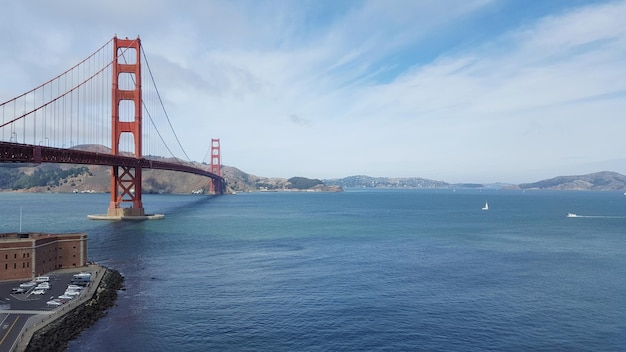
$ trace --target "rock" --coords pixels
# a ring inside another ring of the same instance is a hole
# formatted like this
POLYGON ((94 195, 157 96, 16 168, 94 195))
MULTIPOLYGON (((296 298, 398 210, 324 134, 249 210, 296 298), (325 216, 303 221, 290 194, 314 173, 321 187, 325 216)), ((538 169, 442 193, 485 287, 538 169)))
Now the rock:
POLYGON ((117 291, 123 288, 123 284, 124 278, 118 271, 107 268, 96 291, 91 299, 63 315, 63 316, 40 329, 35 333, 25 351, 28 352, 53 352, 57 351, 61 352, 66 350, 68 342, 77 336, 84 330, 90 327, 100 318, 106 314, 106 310, 114 305, 117 298, 117 291))

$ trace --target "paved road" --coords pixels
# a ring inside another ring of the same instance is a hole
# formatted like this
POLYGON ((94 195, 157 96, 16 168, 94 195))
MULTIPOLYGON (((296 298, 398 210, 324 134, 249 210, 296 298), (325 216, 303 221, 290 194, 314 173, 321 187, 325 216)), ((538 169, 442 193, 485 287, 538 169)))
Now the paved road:
POLYGON ((24 314, 26 313, 12 314, 2 313, 0 316, 0 352, 9 352, 13 350, 21 333, 29 318, 36 314, 24 314))

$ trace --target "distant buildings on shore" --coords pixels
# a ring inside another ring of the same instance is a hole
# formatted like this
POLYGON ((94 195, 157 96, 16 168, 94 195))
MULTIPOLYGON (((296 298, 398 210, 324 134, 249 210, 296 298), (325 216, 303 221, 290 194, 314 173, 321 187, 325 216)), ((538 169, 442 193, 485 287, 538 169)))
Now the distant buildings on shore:
POLYGON ((38 233, 0 233, 0 280, 10 280, 31 279, 48 272, 59 269, 81 267, 87 265, 87 233, 56 234, 38 233))

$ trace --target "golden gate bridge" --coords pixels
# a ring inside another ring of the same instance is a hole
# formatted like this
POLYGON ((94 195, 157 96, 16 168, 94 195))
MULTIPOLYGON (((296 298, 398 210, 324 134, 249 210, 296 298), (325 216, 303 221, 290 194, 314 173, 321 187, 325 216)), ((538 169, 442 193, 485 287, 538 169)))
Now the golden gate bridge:
POLYGON ((226 183, 221 175, 220 139, 211 139, 210 152, 210 162, 208 170, 194 166, 182 146, 173 128, 158 90, 139 37, 135 39, 115 37, 73 67, 35 88, 0 104, 0 163, 54 163, 104 165, 111 166, 111 200, 105 218, 113 219, 128 218, 145 218, 142 197, 142 169, 158 169, 189 173, 211 178, 210 193, 223 195, 226 183), (142 75, 142 64, 144 60, 148 75, 142 75), (105 146, 95 152, 95 146, 105 146), (182 160, 183 155, 188 162, 182 160))

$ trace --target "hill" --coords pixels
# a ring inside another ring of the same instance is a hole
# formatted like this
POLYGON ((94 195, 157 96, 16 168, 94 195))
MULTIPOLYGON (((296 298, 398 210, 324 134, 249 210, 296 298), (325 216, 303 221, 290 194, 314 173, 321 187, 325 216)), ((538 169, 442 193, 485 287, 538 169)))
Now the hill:
POLYGON ((453 188, 458 189, 463 188, 467 189, 478 188, 517 189, 575 190, 622 191, 626 190, 626 176, 613 172, 604 171, 585 175, 565 176, 560 176, 553 178, 532 183, 526 183, 517 185, 501 183, 489 184, 465 183, 450 184, 442 181, 438 181, 421 178, 402 178, 372 177, 360 175, 347 177, 339 179, 324 180, 325 184, 339 186, 345 188, 405 188, 409 189, 432 188, 453 188))
MULTIPOLYGON (((110 192, 110 183, 111 167, 94 165, 56 164, 24 164, 0 163, 0 190, 9 190, 25 192, 43 192, 66 193, 76 192, 85 193, 101 193, 110 192)), ((312 191, 335 192, 342 191, 341 187, 325 185, 321 180, 295 177, 289 179, 260 177, 246 173, 234 167, 222 166, 222 173, 227 183, 227 191, 231 193, 240 192, 267 191, 312 191)), ((144 169, 142 183, 143 193, 176 193, 180 194, 197 193, 209 193, 211 179, 196 175, 163 170, 144 169)), ((110 150, 102 146, 92 145, 79 145, 76 149, 105 153, 110 153, 110 150)), ((209 164, 192 162, 188 164, 198 168, 209 170, 209 164)), ((174 162, 174 159, 147 157, 151 159, 174 162)))
MULTIPOLYGON (((375 177, 359 175, 336 179, 319 180, 302 177, 282 178, 270 178, 252 175, 230 166, 222 166, 222 173, 227 183, 228 193, 263 191, 307 191, 340 192, 345 188, 386 188, 425 189, 448 188, 493 188, 526 189, 622 191, 626 190, 626 176, 613 172, 606 171, 584 175, 562 176, 530 183, 516 185, 504 184, 449 183, 417 177, 405 178, 375 177)), ((61 193, 80 192, 109 193, 111 168, 107 166, 60 164, 24 164, 0 163, 0 190, 8 190, 28 192, 52 192, 61 193)), ((200 176, 172 171, 143 169, 143 193, 208 193, 210 186, 210 179, 200 176)), ((82 145, 74 148, 97 152, 110 153, 106 147, 91 145, 82 145)), ((208 170, 209 164, 192 162, 187 164, 208 170)), ((151 157, 165 161, 175 161, 171 159, 151 157)))
POLYGON ((322 180, 314 179, 310 179, 303 177, 293 177, 288 179, 280 178, 272 178, 262 177, 246 173, 234 167, 226 166, 222 166, 223 177, 226 179, 229 189, 235 192, 273 191, 309 191, 332 192, 339 192, 344 191, 342 187, 335 185, 328 184, 322 180))
POLYGON ((373 177, 362 175, 356 175, 338 179, 332 179, 324 180, 324 184, 337 186, 345 188, 448 188, 452 185, 442 181, 436 181, 417 177, 411 178, 399 178, 377 177, 373 177))
POLYGON ((586 175, 566 176, 561 176, 532 183, 525 183, 517 186, 521 189, 542 189, 565 190, 578 190, 621 191, 626 189, 626 176, 614 172, 605 171, 586 175))

